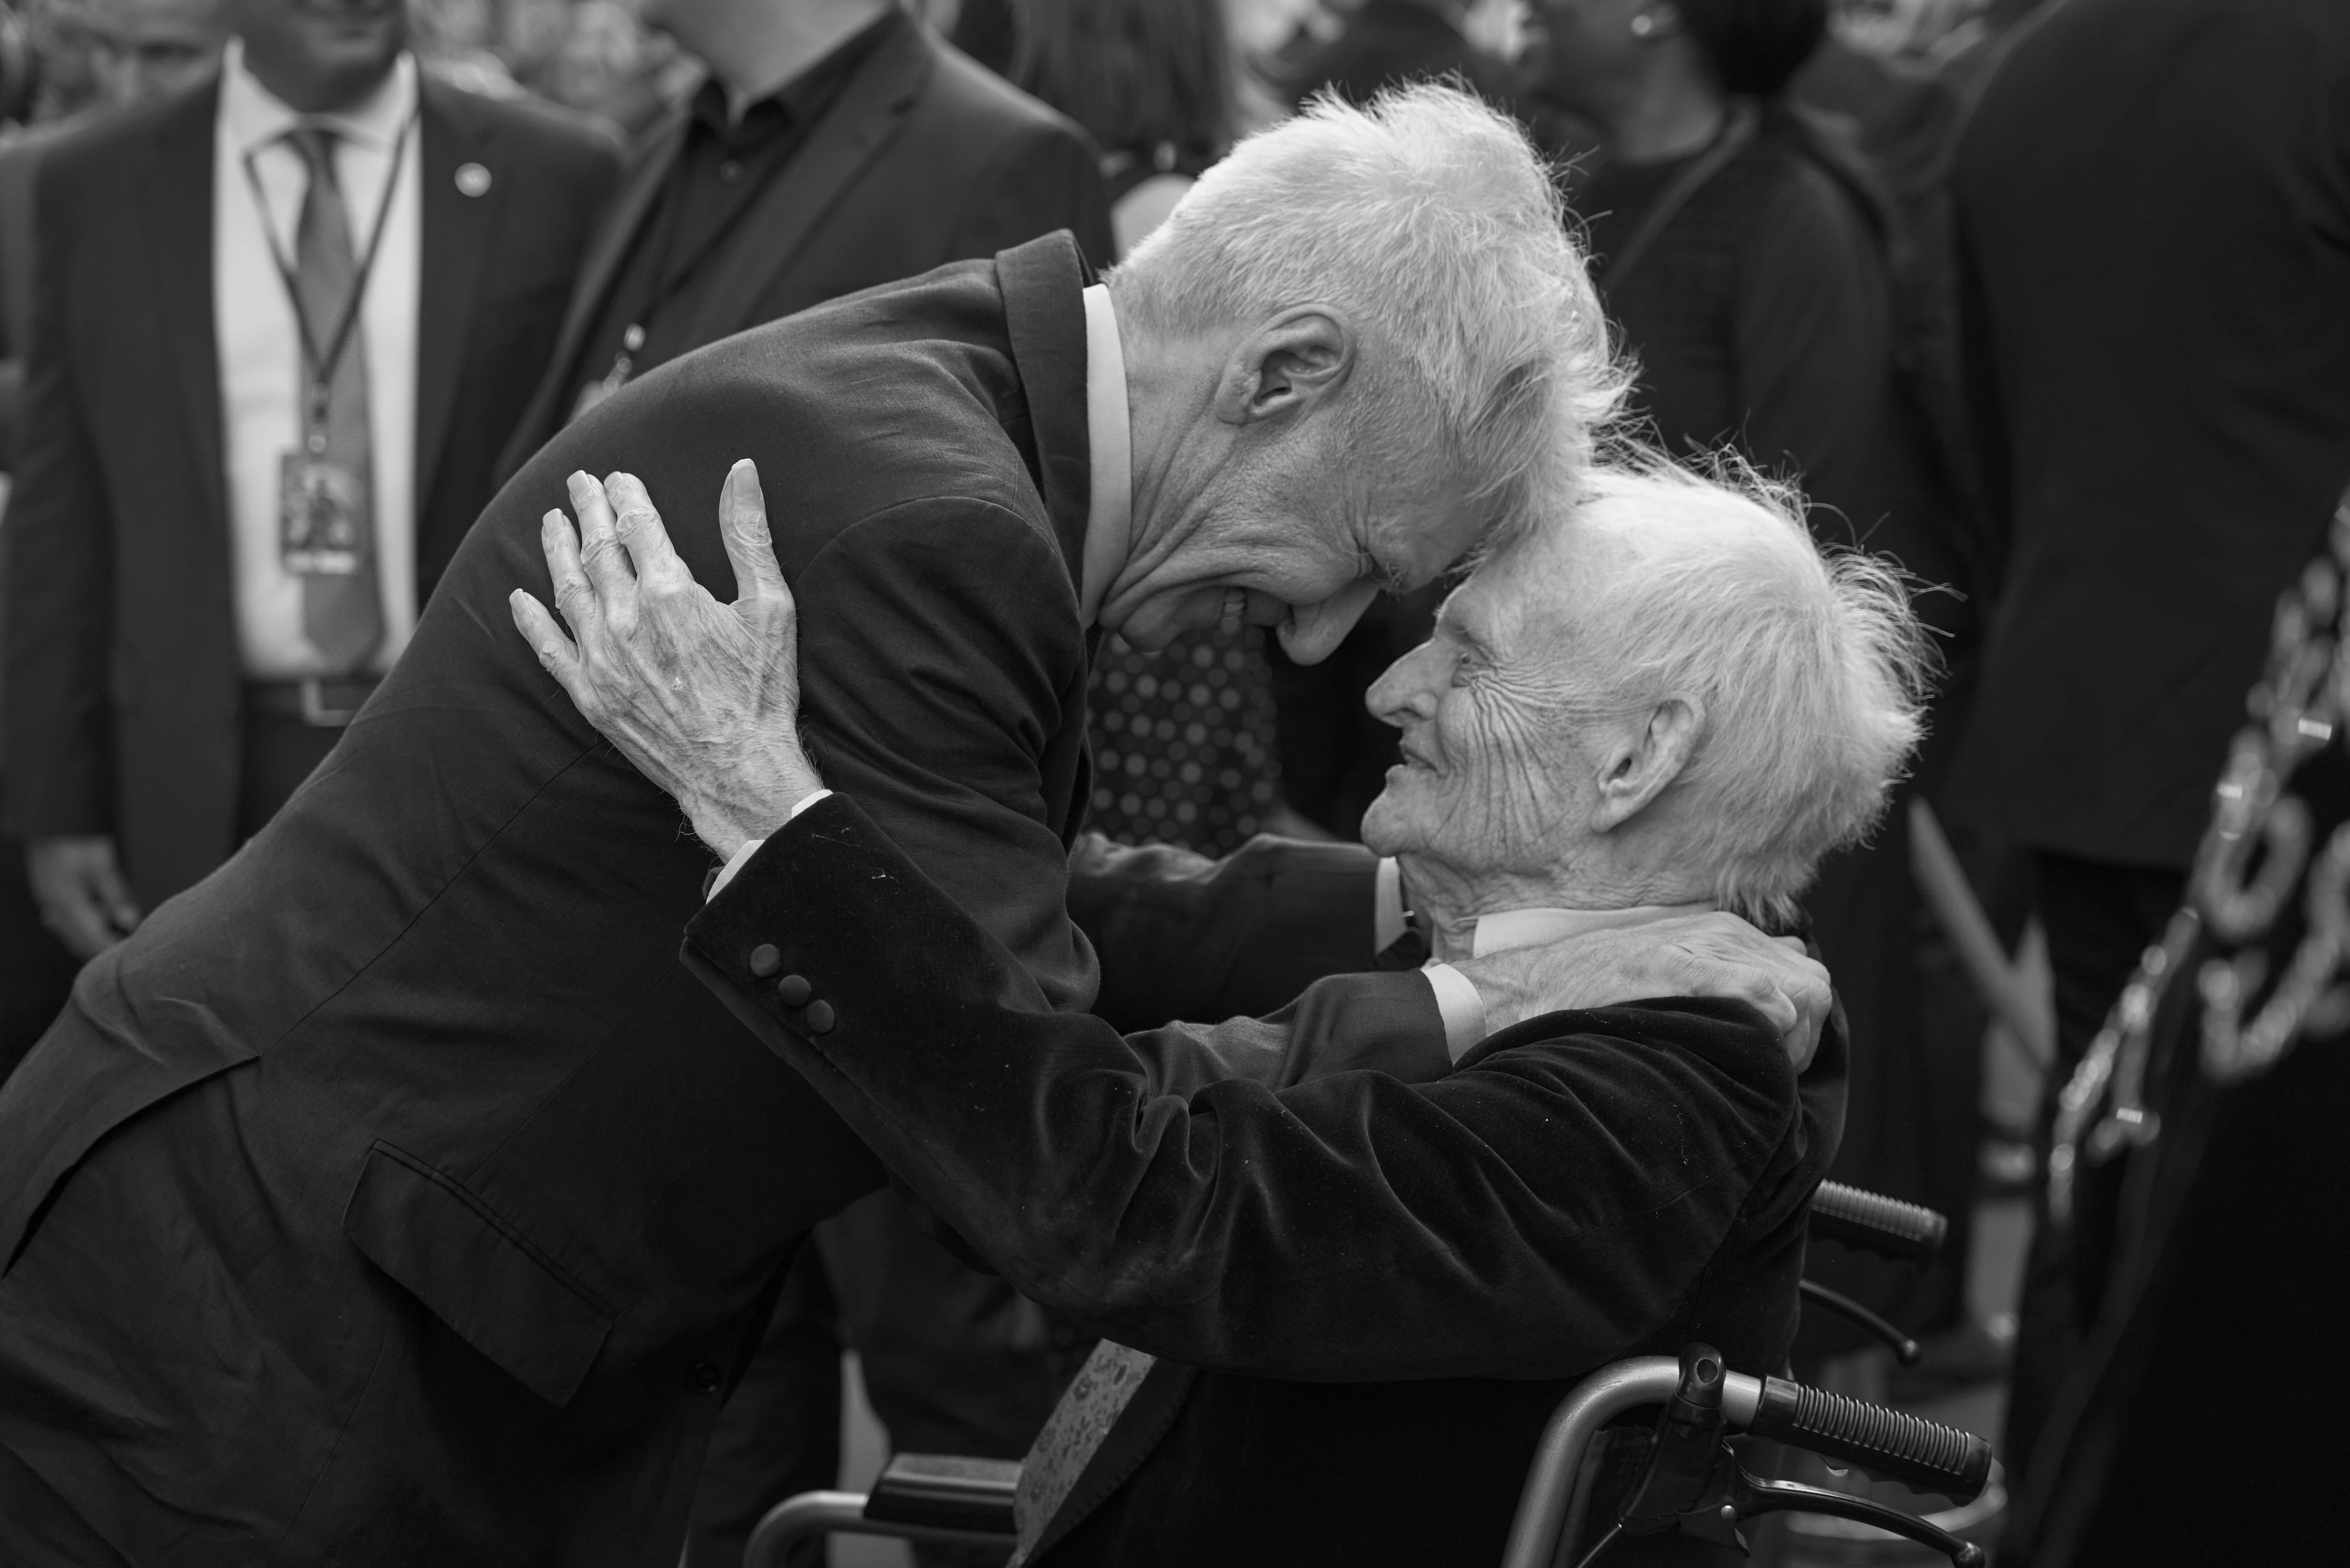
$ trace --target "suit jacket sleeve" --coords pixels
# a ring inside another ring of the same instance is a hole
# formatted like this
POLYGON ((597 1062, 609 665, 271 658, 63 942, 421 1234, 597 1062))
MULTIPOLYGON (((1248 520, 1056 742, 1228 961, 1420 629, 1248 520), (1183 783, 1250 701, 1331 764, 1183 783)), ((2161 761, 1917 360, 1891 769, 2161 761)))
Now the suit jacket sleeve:
POLYGON ((1131 1045, 1097 1018, 1053 1012, 1025 971, 925 878, 844 795, 805 811, 759 852, 772 874, 736 880, 689 928, 687 961, 776 1052, 799 1069, 919 1197, 1024 1292, 1134 1347, 1211 1367, 1305 1379, 1571 1376, 1642 1342, 1667 1325, 1802 1128, 1790 1067, 1760 1017, 1731 1002, 1554 1015, 1490 1042, 1461 1073, 1421 1088, 1365 1071, 1279 1090, 1243 1081, 1161 1094, 1131 1045), (793 1007, 749 971, 749 953, 765 942, 816 989, 813 1002, 793 1007))
POLYGON ((72 366, 68 286, 76 266, 74 228, 63 207, 72 193, 47 176, 57 166, 45 158, 36 179, 39 230, 47 239, 36 260, 36 300, 21 451, 1 547, 7 551, 5 629, 6 825, 19 837, 109 832, 112 795, 110 709, 106 675, 111 628, 112 532, 104 492, 72 366))
POLYGON ((1083 836, 1070 856, 1068 905, 1071 917, 1095 945, 1103 977, 1094 1012, 1125 1032, 1170 1020, 1263 1014, 1288 1003, 1317 979, 1372 969, 1376 857, 1357 845, 1319 844, 1262 836, 1215 861, 1173 846, 1127 846, 1092 832, 1083 836))
POLYGON ((969 215, 947 254, 958 257, 985 257, 1062 228, 1071 231, 1088 262, 1104 268, 1117 259, 1109 208, 1096 151, 1080 135, 1058 125, 1040 123, 1014 139, 964 208, 969 215))

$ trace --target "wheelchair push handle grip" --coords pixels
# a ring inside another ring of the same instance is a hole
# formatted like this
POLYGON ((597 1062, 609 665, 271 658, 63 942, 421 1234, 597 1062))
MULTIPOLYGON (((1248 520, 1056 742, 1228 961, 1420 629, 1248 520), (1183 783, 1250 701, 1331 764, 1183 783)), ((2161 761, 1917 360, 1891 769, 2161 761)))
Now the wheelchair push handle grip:
POLYGON ((1748 1428, 1752 1433, 1856 1466, 1880 1477, 1965 1502, 1978 1496, 1989 1481, 1992 1455, 1991 1446, 1979 1437, 1937 1422, 1775 1377, 1762 1379, 1760 1399, 1748 1428))
POLYGON ((1836 1182, 1822 1181, 1811 1199, 1808 1212, 1811 1233, 1893 1258, 1929 1262, 1939 1253, 1949 1231, 1946 1216, 1918 1205, 1836 1182))

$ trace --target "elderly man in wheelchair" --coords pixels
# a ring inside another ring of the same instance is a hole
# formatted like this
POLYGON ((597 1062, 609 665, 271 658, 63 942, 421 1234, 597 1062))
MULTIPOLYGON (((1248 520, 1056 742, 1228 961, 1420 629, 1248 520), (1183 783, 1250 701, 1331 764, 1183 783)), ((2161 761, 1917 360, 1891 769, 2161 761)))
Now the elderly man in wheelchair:
MULTIPOLYGON (((1600 1368, 1704 1342, 1714 1353, 1648 1366, 1649 1396, 1704 1427, 1710 1466, 1727 1399, 1735 1426, 1762 1425, 1795 1327, 1808 1206, 1839 1136, 1846 1045, 1834 1023, 1800 1073, 1762 1015, 1740 1002, 1676 998, 1526 1019, 1489 1033, 1470 998, 1448 1011, 1455 1060, 1423 1082, 1346 1071, 1299 1084, 1182 1081, 1096 1017, 1052 1012, 1020 967, 801 757, 800 805, 761 851, 791 870, 711 901, 688 931, 687 960, 775 1051, 806 1075, 945 1227, 1025 1292, 1104 1336, 1014 1480, 1021 1562, 1049 1564, 1492 1563, 1501 1556, 1529 1465, 1564 1395, 1600 1368)), ((1821 857, 1866 833, 1918 735, 1925 648, 1898 584, 1870 558, 1816 549, 1791 498, 1745 478, 1707 479, 1651 461, 1594 471, 1574 511, 1495 547, 1444 606, 1434 637, 1388 671, 1369 701, 1402 734, 1403 758, 1363 824, 1366 845, 1396 859, 1431 962, 1714 908, 1786 927, 1821 857)), ((1257 1023, 1272 1056, 1320 988, 1257 1023)), ((670 777, 693 766, 681 737, 670 777)))

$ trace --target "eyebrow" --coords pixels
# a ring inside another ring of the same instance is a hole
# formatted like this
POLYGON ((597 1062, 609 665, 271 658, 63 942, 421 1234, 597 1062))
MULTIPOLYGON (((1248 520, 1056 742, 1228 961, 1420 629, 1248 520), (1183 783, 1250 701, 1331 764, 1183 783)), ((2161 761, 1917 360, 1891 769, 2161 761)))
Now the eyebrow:
POLYGON ((1480 657, 1491 661, 1492 652, 1488 642, 1465 622, 1455 607, 1452 600, 1449 597, 1440 608, 1437 619, 1439 628, 1465 644, 1480 657))

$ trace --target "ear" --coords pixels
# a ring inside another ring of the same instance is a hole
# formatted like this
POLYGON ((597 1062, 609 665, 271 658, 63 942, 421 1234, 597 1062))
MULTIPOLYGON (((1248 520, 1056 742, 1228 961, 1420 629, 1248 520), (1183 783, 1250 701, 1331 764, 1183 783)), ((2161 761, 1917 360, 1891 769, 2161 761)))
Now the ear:
POLYGON ((1349 375, 1357 356, 1357 337, 1343 315, 1328 306, 1310 305, 1287 307, 1242 339, 1226 365, 1213 401, 1216 417, 1226 424, 1238 425, 1298 415, 1336 393, 1349 375))
POLYGON ((1703 726, 1701 708, 1683 698, 1669 698, 1648 712, 1644 722, 1636 715, 1613 745, 1602 753, 1596 784, 1598 799, 1590 820, 1594 833, 1605 833, 1623 825, 1647 807, 1688 765, 1703 726))

